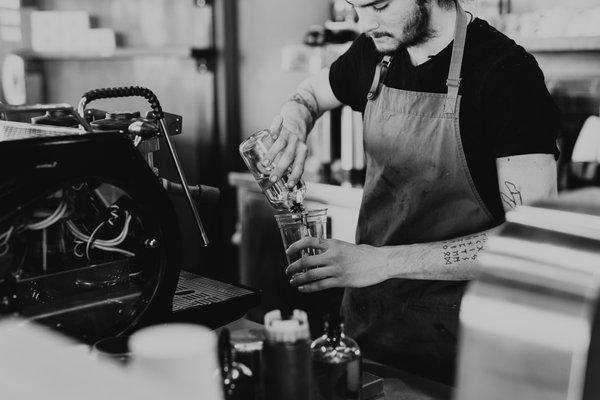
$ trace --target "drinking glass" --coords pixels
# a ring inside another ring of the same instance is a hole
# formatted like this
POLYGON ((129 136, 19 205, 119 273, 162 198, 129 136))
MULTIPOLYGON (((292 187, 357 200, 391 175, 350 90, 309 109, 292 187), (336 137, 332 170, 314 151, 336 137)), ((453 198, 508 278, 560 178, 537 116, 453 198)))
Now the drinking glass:
MULTIPOLYGON (((275 215, 276 220, 279 228, 284 248, 286 249, 295 242, 306 237, 311 237, 325 239, 327 232, 327 209, 319 209, 317 210, 310 210, 305 213, 287 213, 275 215)), ((290 256, 286 253, 288 264, 290 264, 302 257, 308 255, 315 255, 321 252, 317 249, 310 249, 290 256)))
MULTIPOLYGON (((341 299, 344 288, 332 288, 310 293, 300 293, 295 289, 286 292, 288 305, 283 309, 287 311, 298 308, 308 312, 309 325, 312 338, 318 337, 322 335, 323 318, 328 315, 339 314, 341 299)), ((327 209, 309 210, 305 216, 301 213, 290 213, 275 215, 285 249, 295 242, 306 237, 313 237, 323 239, 327 238, 327 209)), ((290 255, 286 254, 288 265, 304 256, 320 254, 321 250, 317 249, 308 249, 299 253, 290 255)))

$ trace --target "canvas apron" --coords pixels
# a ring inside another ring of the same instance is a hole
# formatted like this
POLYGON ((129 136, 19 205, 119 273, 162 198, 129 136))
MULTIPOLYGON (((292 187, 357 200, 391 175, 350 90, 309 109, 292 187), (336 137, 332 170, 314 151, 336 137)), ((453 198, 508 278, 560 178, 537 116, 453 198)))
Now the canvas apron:
MULTIPOLYGON (((494 220, 475 189, 463 152, 459 128, 460 98, 458 94, 461 68, 468 22, 464 12, 459 6, 452 57, 447 83, 448 94, 425 93, 393 89, 382 84, 391 60, 387 55, 378 66, 364 114, 365 149, 367 158, 366 178, 357 231, 357 243, 378 246, 387 246, 445 240, 485 230, 495 225, 494 220)), ((466 282, 391 279, 382 283, 363 288, 346 288, 342 308, 348 334, 358 341, 366 357, 442 381, 452 383, 454 370, 459 306, 466 282)), ((440 266, 444 269, 444 254, 440 254, 440 266)), ((450 262, 458 261, 452 250, 450 262)))

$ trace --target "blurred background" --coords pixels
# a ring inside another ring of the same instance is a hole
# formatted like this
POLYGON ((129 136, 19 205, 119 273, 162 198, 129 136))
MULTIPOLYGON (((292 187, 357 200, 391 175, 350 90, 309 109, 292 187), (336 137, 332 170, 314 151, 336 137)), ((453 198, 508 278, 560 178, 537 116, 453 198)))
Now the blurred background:
MULTIPOLYGON (((188 209, 183 200, 175 197, 183 237, 184 269, 216 278, 263 288, 267 304, 271 279, 273 292, 280 283, 265 271, 286 265, 272 211, 243 165, 236 147, 252 133, 266 127, 297 84, 309 74, 329 65, 356 37, 356 17, 351 7, 343 0, 0 0, 0 35, 1 101, 11 104, 63 102, 76 104, 85 91, 102 87, 141 85, 154 90, 165 110, 183 116, 183 133, 174 139, 190 183, 219 186, 223 192, 221 204, 200 210, 213 245, 202 249, 188 209)), ((600 136, 598 117, 600 110, 600 0, 465 0, 464 7, 513 38, 535 56, 545 74, 548 87, 563 113, 559 187, 563 189, 599 181, 596 166, 599 156, 586 145, 587 153, 574 158, 587 163, 577 175, 571 169, 573 150, 579 136, 600 136)), ((353 240, 364 169, 361 117, 345 107, 326 114, 315 127, 319 134, 311 135, 311 156, 305 176, 309 186, 308 200, 313 207, 329 207, 330 235, 345 240, 353 240)), ((147 111, 144 101, 116 100, 99 103, 96 108, 124 111, 147 111)), ((156 161, 164 176, 177 179, 166 153, 156 161)))

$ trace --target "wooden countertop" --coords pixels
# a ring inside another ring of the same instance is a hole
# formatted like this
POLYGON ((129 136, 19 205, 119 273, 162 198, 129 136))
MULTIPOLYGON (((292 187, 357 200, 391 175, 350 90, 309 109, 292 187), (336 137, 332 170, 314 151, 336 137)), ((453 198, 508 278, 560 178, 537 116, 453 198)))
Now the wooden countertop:
MULTIPOLYGON (((363 369, 384 379, 384 399, 391 399, 414 400, 451 400, 453 392, 452 387, 436 382, 381 364, 368 360, 363 360, 363 369)), ((243 318, 226 325, 230 330, 245 329, 262 329, 262 325, 243 318)))
MULTIPOLYGON (((320 202, 335 205, 342 207, 354 208, 359 209, 363 191, 361 188, 350 187, 312 182, 306 182, 307 189, 306 196, 306 200, 320 202)), ((236 187, 254 191, 260 193, 261 191, 256 181, 250 173, 231 172, 229 175, 229 184, 236 187)))

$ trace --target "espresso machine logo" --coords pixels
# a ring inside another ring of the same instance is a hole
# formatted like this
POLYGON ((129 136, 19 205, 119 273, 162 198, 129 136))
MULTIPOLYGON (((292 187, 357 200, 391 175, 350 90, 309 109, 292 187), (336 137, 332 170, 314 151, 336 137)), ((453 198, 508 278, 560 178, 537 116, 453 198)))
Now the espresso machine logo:
POLYGON ((42 164, 39 164, 34 167, 37 169, 50 169, 57 168, 58 166, 58 162, 56 161, 51 162, 42 164))

